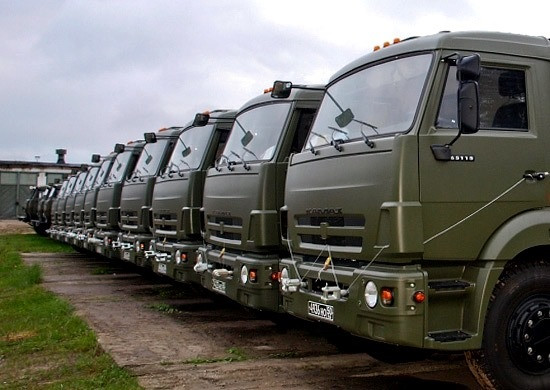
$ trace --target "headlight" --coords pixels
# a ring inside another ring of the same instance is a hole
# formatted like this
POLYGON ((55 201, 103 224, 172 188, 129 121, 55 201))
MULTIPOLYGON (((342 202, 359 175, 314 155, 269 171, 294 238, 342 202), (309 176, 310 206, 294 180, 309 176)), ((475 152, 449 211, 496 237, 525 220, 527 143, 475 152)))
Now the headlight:
POLYGON ((177 265, 178 263, 178 266, 181 262, 181 251, 179 250, 178 249, 175 253, 175 259, 177 265))
POLYGON ((366 284, 364 293, 365 297, 365 301, 367 305, 369 308, 373 308, 376 306, 378 299, 378 293, 376 284, 372 281, 370 281, 366 284))
POLYGON ((248 280, 248 270, 246 266, 247 265, 243 265, 241 269, 240 277, 243 284, 246 284, 248 280))

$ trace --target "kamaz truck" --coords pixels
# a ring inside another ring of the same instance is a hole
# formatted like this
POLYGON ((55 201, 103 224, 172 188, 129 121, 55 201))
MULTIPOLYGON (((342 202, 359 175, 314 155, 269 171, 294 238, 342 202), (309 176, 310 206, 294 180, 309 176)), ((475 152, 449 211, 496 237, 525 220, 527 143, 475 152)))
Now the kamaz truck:
POLYGON ((278 95, 282 83, 276 83, 271 94, 266 92, 243 105, 237 113, 230 136, 215 167, 209 169, 205 181, 203 201, 204 240, 206 244, 199 248, 195 269, 201 276, 201 284, 209 290, 220 293, 245 306, 270 312, 279 312, 280 298, 278 283, 279 260, 286 248, 282 245, 279 224, 279 210, 283 204, 284 186, 289 155, 301 151, 322 96, 323 90, 321 86, 295 86, 283 96, 278 95))
POLYGON ((112 164, 108 177, 104 184, 99 189, 96 201, 96 212, 95 227, 93 236, 88 238, 88 250, 92 251, 106 257, 111 258, 118 256, 118 249, 113 247, 113 242, 118 239, 119 230, 121 194, 124 183, 132 175, 137 162, 145 145, 145 141, 141 140, 137 140, 126 144, 117 144, 115 149, 118 153, 112 164))
POLYGON ((65 224, 60 233, 60 240, 73 245, 73 239, 77 236, 74 232, 75 228, 75 213, 76 201, 83 188, 89 173, 90 173, 90 167, 85 164, 77 175, 73 190, 66 196, 64 212, 63 210, 65 224))
POLYGON ((291 156, 286 180, 285 203, 281 213, 284 241, 292 251, 281 263, 280 283, 285 311, 301 318, 328 323, 379 343, 443 351, 465 351, 469 365, 482 387, 504 389, 550 389, 550 159, 550 118, 547 107, 550 101, 550 44, 547 38, 497 33, 473 32, 442 33, 395 42, 350 63, 332 77, 303 151, 291 156))
POLYGON ((124 149, 122 144, 117 144, 113 152, 101 159, 98 170, 93 182, 87 182, 85 185, 86 190, 84 191, 82 204, 82 208, 80 212, 80 227, 77 232, 77 246, 89 250, 88 239, 93 237, 94 233, 96 217, 96 204, 99 191, 102 185, 105 184, 108 179, 113 163, 120 152, 124 149))
POLYGON ((189 282, 200 284, 200 276, 194 270, 196 251, 202 243, 201 233, 200 210, 202 206, 204 181, 207 171, 219 157, 225 145, 235 117, 235 110, 215 110, 210 112, 197 114, 194 121, 185 127, 179 138, 165 169, 156 179, 153 193, 152 208, 152 233, 154 238, 146 255, 150 256, 153 271, 181 282, 189 282))
POLYGON ((120 214, 119 226, 120 230, 117 241, 113 242, 113 248, 118 250, 119 258, 144 267, 150 267, 150 260, 145 254, 153 237, 150 228, 152 223, 151 208, 154 187, 156 178, 161 170, 165 167, 179 136, 183 130, 181 126, 162 129, 156 133, 144 133, 146 143, 132 175, 125 182, 121 193, 120 214))
POLYGON ((51 227, 48 232, 51 238, 55 239, 60 241, 63 240, 63 235, 65 228, 66 219, 66 215, 65 208, 67 199, 72 192, 76 182, 78 173, 75 173, 67 178, 63 183, 61 190, 58 196, 54 201, 52 207, 52 212, 54 216, 53 222, 51 227))

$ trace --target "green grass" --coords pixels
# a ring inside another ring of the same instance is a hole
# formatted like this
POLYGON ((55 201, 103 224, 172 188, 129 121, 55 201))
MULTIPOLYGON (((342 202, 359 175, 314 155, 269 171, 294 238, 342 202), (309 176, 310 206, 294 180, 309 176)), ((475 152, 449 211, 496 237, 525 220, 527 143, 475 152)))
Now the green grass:
POLYGON ((19 252, 72 252, 71 247, 37 235, 0 235, 0 388, 7 389, 33 388, 38 389, 139 389, 136 379, 125 370, 118 367, 109 355, 103 352, 94 334, 81 319, 77 317, 69 304, 39 286, 41 271, 38 265, 28 267, 22 263, 19 252))

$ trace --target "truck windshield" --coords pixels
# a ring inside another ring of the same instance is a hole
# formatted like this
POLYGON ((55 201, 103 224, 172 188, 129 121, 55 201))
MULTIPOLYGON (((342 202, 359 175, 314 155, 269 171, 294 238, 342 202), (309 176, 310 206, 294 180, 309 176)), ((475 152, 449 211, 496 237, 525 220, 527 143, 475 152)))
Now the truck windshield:
POLYGON ((112 160, 111 159, 107 159, 102 162, 102 163, 97 174, 92 188, 98 188, 102 185, 105 180, 105 177, 109 171, 111 164, 112 160))
POLYGON ((73 189, 73 194, 79 193, 82 189, 84 185, 87 174, 88 176, 88 171, 84 172, 78 173, 77 180, 73 189))
POLYGON ((127 150, 122 153, 119 153, 116 158, 111 169, 107 183, 112 184, 122 181, 124 178, 126 167, 129 162, 133 152, 131 150, 127 150))
POLYGON ((291 103, 289 102, 262 105, 246 111, 238 115, 234 124, 223 153, 220 164, 230 164, 249 161, 267 161, 272 159, 279 139, 290 110, 291 103))
POLYGON ((424 54, 396 59, 366 68, 338 81, 327 89, 317 116, 304 148, 307 149, 336 142, 342 142, 381 135, 393 134, 407 131, 411 128, 418 106, 423 87, 426 81, 432 58, 432 54, 424 54))
POLYGON ((156 176, 166 147, 169 140, 167 139, 160 139, 156 142, 152 143, 147 143, 143 149, 133 174, 135 176, 156 176))
POLYGON ((92 188, 96 177, 99 170, 99 166, 94 166, 89 169, 88 174, 84 183, 83 187, 83 191, 86 191, 92 188))
POLYGON ((202 160, 203 154, 205 151, 212 132, 213 125, 207 125, 203 127, 192 127, 181 133, 173 152, 169 163, 166 169, 170 172, 177 172, 187 170, 194 170, 198 169, 202 160))

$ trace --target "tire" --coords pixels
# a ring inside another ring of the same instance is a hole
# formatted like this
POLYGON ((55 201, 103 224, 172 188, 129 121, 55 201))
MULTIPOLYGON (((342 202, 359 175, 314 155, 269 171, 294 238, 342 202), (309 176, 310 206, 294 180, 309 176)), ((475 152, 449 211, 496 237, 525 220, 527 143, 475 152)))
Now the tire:
POLYGON ((535 390, 550 389, 550 262, 544 260, 527 262, 515 262, 504 270, 491 295, 486 316, 482 346, 480 350, 465 352, 466 357, 470 370, 484 389, 531 389, 535 390))

